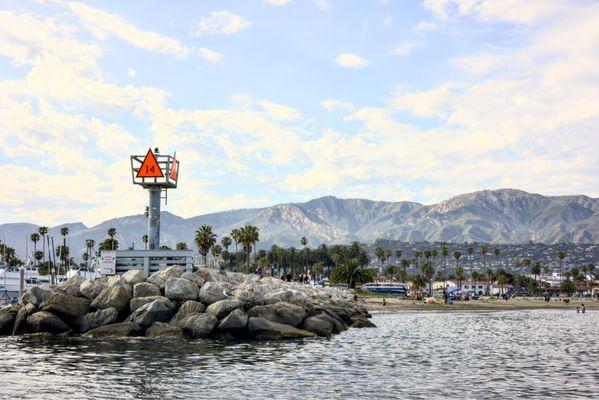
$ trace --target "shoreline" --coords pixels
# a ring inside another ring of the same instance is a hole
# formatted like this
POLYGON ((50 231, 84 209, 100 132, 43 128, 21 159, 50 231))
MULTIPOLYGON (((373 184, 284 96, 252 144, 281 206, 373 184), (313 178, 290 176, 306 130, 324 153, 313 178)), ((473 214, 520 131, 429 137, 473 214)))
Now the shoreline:
POLYGON ((472 311, 498 311, 521 310, 548 309, 567 309, 575 311, 576 307, 584 303, 586 310, 595 310, 599 309, 599 300, 590 298, 576 299, 570 299, 569 303, 553 299, 546 303, 543 298, 517 298, 506 301, 501 299, 490 298, 486 298, 479 300, 461 301, 445 305, 438 298, 434 304, 428 304, 423 301, 408 300, 395 297, 384 298, 387 305, 383 305, 383 298, 375 296, 360 296, 359 298, 370 312, 424 311, 449 312, 472 311))

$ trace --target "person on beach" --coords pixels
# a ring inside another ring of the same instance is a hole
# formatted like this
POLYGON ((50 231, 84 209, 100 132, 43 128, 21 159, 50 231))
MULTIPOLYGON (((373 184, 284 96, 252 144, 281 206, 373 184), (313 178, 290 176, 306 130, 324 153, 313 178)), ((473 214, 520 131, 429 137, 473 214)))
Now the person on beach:
POLYGON ((585 306, 583 303, 581 306, 581 310, 584 315, 585 312, 585 306))
POLYGON ((578 306, 576 308, 576 312, 579 313, 580 313, 580 310, 578 306))
POLYGON ((444 304, 447 305, 448 303, 448 294, 445 288, 443 291, 444 304))
POLYGON ((386 300, 387 299, 383 298, 382 305, 385 306, 386 306, 386 300))

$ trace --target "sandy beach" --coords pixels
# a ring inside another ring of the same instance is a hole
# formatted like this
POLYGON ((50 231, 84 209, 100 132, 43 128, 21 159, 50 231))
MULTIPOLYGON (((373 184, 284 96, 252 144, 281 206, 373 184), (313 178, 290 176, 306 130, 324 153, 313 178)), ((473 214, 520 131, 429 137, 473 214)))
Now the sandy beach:
POLYGON ((574 298, 570 299, 569 303, 555 299, 545 302, 543 298, 515 298, 507 301, 490 297, 486 297, 479 300, 461 301, 446 305, 442 304, 442 299, 436 299, 436 303, 432 304, 428 304, 423 301, 410 300, 393 297, 384 298, 386 305, 383 305, 383 297, 371 296, 364 295, 359 297, 366 305, 370 311, 406 311, 417 310, 421 311, 425 310, 432 311, 490 311, 536 309, 574 309, 584 303, 586 310, 595 309, 599 309, 599 300, 588 298, 574 298))

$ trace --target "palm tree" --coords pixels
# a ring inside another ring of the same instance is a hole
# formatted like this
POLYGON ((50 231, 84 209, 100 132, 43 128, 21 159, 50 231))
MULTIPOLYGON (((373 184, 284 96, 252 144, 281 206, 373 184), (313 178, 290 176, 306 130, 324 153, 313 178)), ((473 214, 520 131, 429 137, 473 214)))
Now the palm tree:
POLYGON ((441 253, 444 259, 444 268, 447 268, 446 260, 448 255, 448 246, 446 242, 442 242, 441 247, 441 253))
POLYGON ((231 231, 230 235, 233 239, 235 244, 235 251, 237 254, 238 250, 238 243, 240 243, 241 231, 239 228, 235 228, 231 231))
MULTIPOLYGON (((68 249, 66 245, 66 237, 69 233, 69 228, 65 226, 60 229, 61 236, 63 237, 63 248, 67 253, 68 255, 68 249)), ((61 253, 59 256, 59 258, 63 258, 61 253)), ((64 262, 64 263, 66 267, 66 259, 64 262)))
POLYGON ((243 246, 244 251, 246 255, 247 266, 249 267, 250 260, 250 256, 253 246, 255 254, 255 248, 256 244, 259 240, 259 229, 255 226, 250 225, 246 225, 240 229, 240 235, 240 239, 239 237, 240 242, 243 246))
POLYGON ((483 245, 481 246, 480 247, 480 252, 483 257, 483 269, 486 269, 486 255, 488 251, 488 250, 487 246, 483 245))
MULTIPOLYGON (((90 260, 90 262, 93 255, 93 249, 95 245, 95 241, 92 239, 87 239, 86 241, 86 245, 88 257, 88 260, 90 260)), ((87 268, 89 271, 89 262, 87 268)))
POLYGON ((42 239, 42 258, 45 258, 46 250, 45 248, 46 236, 48 233, 48 227, 44 226, 40 226, 38 229, 38 232, 42 239))
MULTIPOLYGON (((538 281, 538 275, 540 275, 541 271, 541 265, 540 261, 535 261, 531 268, 531 272, 534 276, 535 277, 535 281, 538 281)), ((540 285, 540 282, 539 283, 540 285)))
MULTIPOLYGON (((116 234, 116 229, 114 228, 109 228, 107 231, 107 233, 111 240, 110 239, 111 245, 111 250, 115 250, 115 243, 114 237, 116 234)), ((118 247, 118 243, 116 246, 117 247, 118 247)), ((103 249, 106 250, 108 249, 103 249)))
POLYGON ((353 258, 345 261, 333 270, 332 281, 336 283, 346 283, 351 290, 359 284, 371 281, 373 276, 373 275, 371 270, 367 269, 360 263, 358 259, 353 258))
POLYGON ((424 277, 427 279, 429 287, 429 296, 432 296, 432 282, 435 272, 435 270, 431 262, 427 261, 421 266, 421 270, 424 277))
POLYGON ((456 261, 456 267, 454 271, 454 272, 456 275, 458 282, 458 290, 460 290, 461 292, 462 282, 463 278, 464 280, 464 271, 463 267, 457 265, 457 259, 456 261))
POLYGON ((221 239, 221 244, 224 249, 224 250, 228 252, 228 249, 232 242, 231 238, 228 236, 223 236, 221 239))
POLYGON ((308 240, 307 238, 303 236, 300 240, 300 244, 305 248, 303 250, 304 254, 304 272, 307 272, 307 248, 308 240))
POLYGON ((417 274, 418 275, 413 275, 410 280, 412 284, 412 288, 414 291, 418 291, 426 287, 426 283, 427 281, 425 277, 423 275, 417 274))
POLYGON ((499 261, 500 254, 501 252, 499 248, 495 248, 494 250, 494 254, 496 258, 496 262, 498 267, 500 266, 499 261))
POLYGON ((403 253, 402 254, 402 250, 398 249, 395 251, 395 255, 397 259, 397 263, 399 264, 403 253))
POLYGON ((563 261, 565 258, 566 257, 566 253, 563 251, 558 251, 557 253, 557 257, 559 261, 560 279, 560 283, 563 279, 563 261))
POLYGON ((467 252, 471 267, 472 267, 473 259, 474 248, 470 246, 468 246, 466 250, 467 252))
POLYGON ((380 272, 381 270, 382 272, 385 259, 386 253, 385 255, 385 250, 381 247, 380 246, 375 249, 375 255, 378 259, 380 262, 380 272))
POLYGON ((509 276, 507 272, 503 269, 499 269, 496 276, 497 283, 500 285, 500 294, 503 295, 503 292, 504 284, 507 284, 509 280, 509 276))
POLYGON ((199 253, 203 256, 204 262, 204 266, 207 266, 207 255, 211 248, 216 242, 216 235, 212 231, 212 226, 204 224, 197 230, 195 235, 194 242, 199 249, 199 253))
POLYGON ((490 269, 485 270, 485 274, 489 283, 488 288, 489 286, 489 294, 491 294, 490 292, 491 284, 495 282, 496 278, 495 274, 493 270, 489 268, 490 269))
POLYGON ((145 234, 142 236, 142 240, 144 244, 145 250, 148 250, 148 242, 149 238, 147 234, 145 234))
POLYGON ((218 244, 214 244, 211 248, 211 253, 215 260, 216 267, 220 267, 219 258, 222 252, 222 247, 218 244))
POLYGON ((35 255, 37 252, 37 243, 40 239, 40 237, 39 233, 35 233, 35 232, 30 235, 30 239, 32 242, 34 247, 34 251, 33 253, 35 259, 35 255))

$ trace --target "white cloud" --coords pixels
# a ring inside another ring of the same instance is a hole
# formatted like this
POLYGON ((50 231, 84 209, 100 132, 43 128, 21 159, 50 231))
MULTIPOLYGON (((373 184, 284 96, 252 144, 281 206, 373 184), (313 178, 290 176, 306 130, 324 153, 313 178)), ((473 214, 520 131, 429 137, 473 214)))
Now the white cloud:
POLYGON ((331 5, 329 1, 325 0, 314 0, 315 5, 321 10, 324 11, 328 11, 331 7, 331 5))
POLYGON ((401 56, 409 54, 412 50, 412 49, 416 47, 416 44, 412 43, 399 43, 395 45, 391 51, 392 54, 399 56, 401 56))
POLYGON ((344 53, 339 55, 335 58, 335 63, 340 66, 347 68, 361 68, 369 65, 371 63, 366 59, 361 57, 355 54, 348 53, 344 53))
POLYGON ((226 35, 230 35, 250 27, 251 23, 243 17, 225 10, 218 11, 214 11, 207 17, 202 17, 193 31, 193 35, 198 37, 202 36, 219 35, 221 34, 226 35))
POLYGON ((276 120, 280 120, 284 121, 289 120, 297 120, 302 118, 301 113, 297 110, 291 107, 263 100, 259 103, 265 110, 268 117, 276 120))
POLYGON ((263 0, 267 3, 275 7, 279 7, 289 5, 293 3, 293 0, 263 0))
POLYGON ((135 69, 131 68, 129 68, 127 72, 127 75, 131 78, 135 78, 137 74, 137 71, 135 69))
POLYGON ((345 102, 340 101, 335 99, 327 99, 321 102, 321 106, 330 111, 343 110, 351 110, 353 109, 353 105, 351 103, 345 102))
POLYGON ((103 11, 78 2, 58 2, 72 11, 82 22, 85 28, 100 39, 104 39, 111 35, 114 35, 136 46, 152 52, 172 54, 179 58, 184 58, 193 50, 176 40, 154 32, 142 30, 128 23, 120 16, 103 11))
POLYGON ((439 27, 437 23, 427 21, 423 21, 419 23, 415 26, 415 31, 419 32, 426 31, 430 31, 438 29, 439 27))
POLYGON ((221 53, 205 48, 200 48, 198 51, 201 57, 210 62, 216 64, 220 64, 222 61, 223 57, 221 53))

